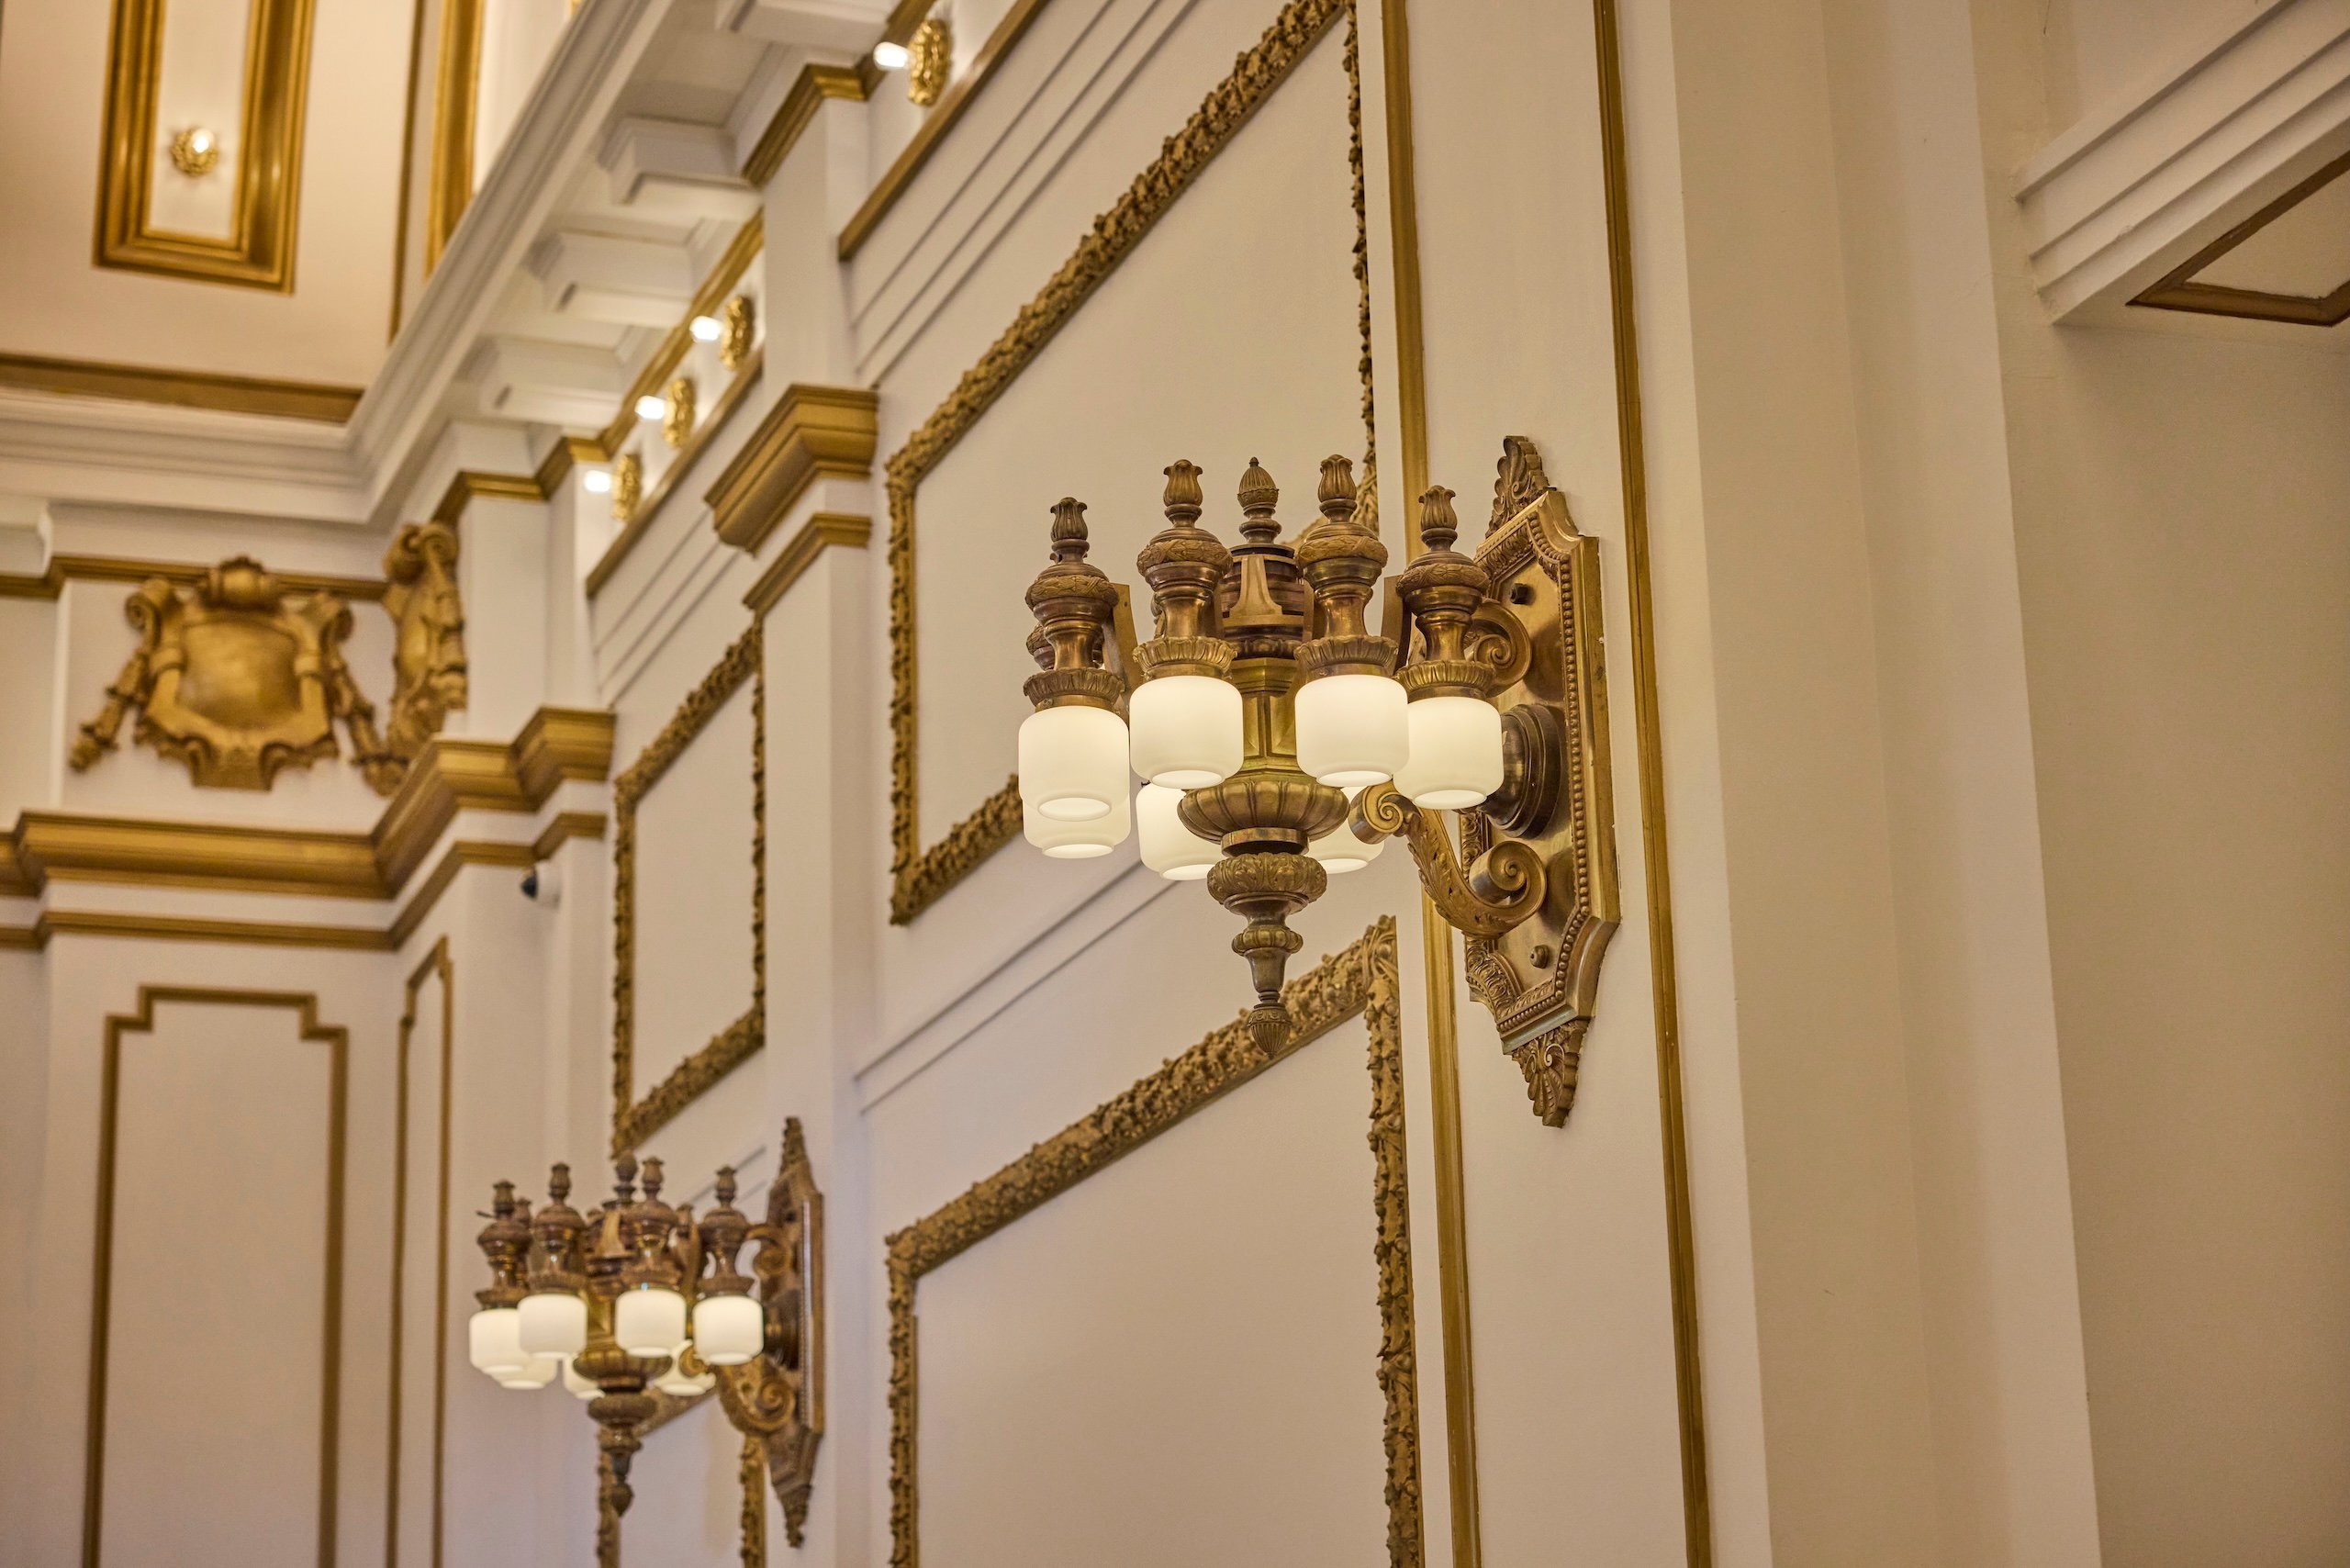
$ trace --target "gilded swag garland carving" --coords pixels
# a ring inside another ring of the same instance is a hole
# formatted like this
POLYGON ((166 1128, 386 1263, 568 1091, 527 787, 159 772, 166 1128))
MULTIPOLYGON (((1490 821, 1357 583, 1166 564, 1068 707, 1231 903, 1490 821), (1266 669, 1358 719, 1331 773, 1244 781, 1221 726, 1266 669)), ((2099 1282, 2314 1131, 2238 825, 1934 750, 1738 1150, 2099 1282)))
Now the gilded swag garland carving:
POLYGON ((1293 1027, 1283 1044, 1269 1055, 1237 1016, 1091 1114, 886 1241, 889 1298, 891 1568, 916 1568, 919 1562, 917 1462, 918 1390, 916 1288, 919 1279, 1142 1146, 1359 1013, 1366 1021, 1372 1097, 1369 1141, 1374 1156, 1374 1247, 1382 1336, 1376 1373, 1383 1398, 1390 1568, 1416 1568, 1424 1561, 1417 1404, 1396 937, 1393 917, 1382 917, 1357 941, 1283 988, 1293 1027))
POLYGON ((1360 297, 1361 369, 1367 441, 1371 400, 1368 249, 1360 129, 1360 85, 1355 9, 1350 0, 1288 0, 1277 18, 1113 205, 1100 216, 1071 255, 884 466, 890 521, 887 560, 890 576, 892 923, 908 923, 1018 833, 1021 817, 1016 778, 1008 782, 928 848, 922 846, 918 806, 915 527, 917 488, 1069 320, 1336 22, 1346 20, 1352 194, 1356 229, 1352 262, 1360 297))
POLYGON ((686 699, 637 760, 615 782, 612 793, 615 833, 613 887, 614 931, 613 1150, 616 1155, 638 1146, 764 1046, 766 873, 765 696, 762 624, 755 621, 686 699), (746 1010, 640 1099, 635 1092, 633 978, 637 810, 644 797, 746 681, 752 688, 752 785, 753 816, 752 1000, 746 1010))

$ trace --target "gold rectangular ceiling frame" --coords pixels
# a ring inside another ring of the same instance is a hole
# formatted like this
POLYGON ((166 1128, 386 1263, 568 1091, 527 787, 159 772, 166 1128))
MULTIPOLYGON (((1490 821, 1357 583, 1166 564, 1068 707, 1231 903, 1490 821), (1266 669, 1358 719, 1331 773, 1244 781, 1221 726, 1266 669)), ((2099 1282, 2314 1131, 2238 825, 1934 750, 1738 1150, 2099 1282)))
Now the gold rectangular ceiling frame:
POLYGON ((225 241, 151 228, 148 216, 161 128, 157 109, 165 13, 164 0, 114 0, 94 264, 290 294, 293 287, 313 0, 252 0, 231 235, 225 241))
POLYGON ((427 278, 435 269, 473 196, 479 78, 485 14, 483 0, 442 0, 431 141, 427 179, 423 272, 427 278))

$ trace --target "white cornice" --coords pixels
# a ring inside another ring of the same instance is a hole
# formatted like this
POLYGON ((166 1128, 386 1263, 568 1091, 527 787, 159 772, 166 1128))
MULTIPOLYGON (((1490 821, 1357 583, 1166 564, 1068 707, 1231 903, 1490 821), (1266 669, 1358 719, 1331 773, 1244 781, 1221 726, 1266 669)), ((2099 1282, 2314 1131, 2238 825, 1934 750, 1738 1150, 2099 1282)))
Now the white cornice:
POLYGON ((2053 317, 2063 319, 2124 300, 2350 144, 2350 0, 2266 0, 2132 94, 2061 134, 2017 172, 2014 192, 2024 217, 2036 285, 2053 317))

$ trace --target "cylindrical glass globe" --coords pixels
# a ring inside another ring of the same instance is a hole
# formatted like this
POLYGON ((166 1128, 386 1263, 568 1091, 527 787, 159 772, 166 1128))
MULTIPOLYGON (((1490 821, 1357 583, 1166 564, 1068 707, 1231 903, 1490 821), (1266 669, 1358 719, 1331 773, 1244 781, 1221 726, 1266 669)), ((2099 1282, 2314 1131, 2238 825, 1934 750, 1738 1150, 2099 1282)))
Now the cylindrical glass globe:
POLYGON ((1407 701, 1404 689, 1388 676, 1343 672, 1303 681, 1294 690, 1294 705, 1299 767, 1325 785, 1340 788, 1365 786, 1393 778, 1408 757, 1407 701))
MULTIPOLYGON (((1347 823, 1342 821, 1339 825, 1309 843, 1307 852, 1309 857, 1323 865, 1327 874, 1336 875, 1360 869, 1377 858, 1385 846, 1385 840, 1367 843, 1355 835, 1347 823)), ((1362 787, 1358 786, 1345 790, 1350 803, 1362 787)))
POLYGON ((521 1348, 519 1338, 519 1311, 512 1307, 488 1307, 476 1310, 469 1321, 469 1349, 471 1362, 477 1369, 495 1377, 521 1370, 532 1358, 521 1348))
POLYGON ((598 1396, 601 1391, 598 1384, 586 1377, 577 1371, 571 1357, 562 1358, 561 1372, 563 1384, 566 1391, 582 1401, 590 1400, 598 1396))
POLYGON ((1218 783, 1238 770, 1243 759, 1242 701, 1237 688, 1214 676, 1180 674, 1156 677, 1138 685, 1129 699, 1132 767, 1137 778, 1177 790, 1197 789, 1218 783))
POLYGON ((708 1391, 716 1383, 715 1372, 705 1372, 699 1375, 689 1375, 684 1371, 678 1353, 685 1348, 679 1345, 673 1353, 669 1368, 654 1378, 650 1386, 677 1397, 689 1398, 708 1391))
POLYGON ((614 1336, 622 1350, 631 1356, 652 1357, 666 1355, 687 1338, 687 1307, 683 1296, 674 1290, 656 1286, 628 1290, 620 1295, 615 1306, 614 1336))
POLYGON ((1481 804, 1503 781, 1502 718, 1492 703, 1475 696, 1442 695, 1423 697, 1408 705, 1409 757, 1395 778, 1396 790, 1422 809, 1463 810, 1481 804))
POLYGON ((588 1330, 588 1310, 585 1299, 569 1291, 537 1292, 524 1297, 519 1310, 519 1341, 521 1349, 532 1355, 563 1357, 576 1354, 586 1344, 588 1330))
POLYGON ((1184 790, 1149 782, 1139 789, 1134 807, 1143 863, 1172 881, 1203 879, 1221 856, 1220 845, 1201 838, 1181 821, 1179 811, 1184 790))
POLYGON ((1085 705, 1068 705, 1035 711, 1022 723, 1018 735, 1018 774, 1023 801, 1044 817, 1058 821, 1086 821, 1110 814, 1125 794, 1129 745, 1125 723, 1115 712, 1085 705))
POLYGON ((498 1380, 501 1386, 509 1389, 533 1389, 544 1387, 557 1377, 562 1364, 558 1359, 551 1356, 535 1357, 521 1369, 498 1373, 498 1380))
POLYGON ((1115 804, 1108 814, 1080 823, 1043 817, 1029 801, 1023 800, 1024 834, 1048 857, 1076 859, 1105 856, 1125 841, 1133 827, 1134 808, 1125 790, 1122 773, 1115 804))
POLYGON ((693 1305, 693 1341, 702 1360, 712 1366, 742 1365, 758 1356, 765 1348, 765 1315, 762 1304, 748 1295, 729 1294, 702 1296, 693 1305))

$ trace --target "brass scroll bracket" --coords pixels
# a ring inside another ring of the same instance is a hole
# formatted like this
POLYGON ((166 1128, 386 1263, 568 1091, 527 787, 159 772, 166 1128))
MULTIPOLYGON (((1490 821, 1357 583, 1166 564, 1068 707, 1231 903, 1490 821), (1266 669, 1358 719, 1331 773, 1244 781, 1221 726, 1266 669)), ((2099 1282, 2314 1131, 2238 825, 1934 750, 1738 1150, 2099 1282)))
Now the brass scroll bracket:
POLYGON ((1539 853, 1521 840, 1505 839, 1463 868, 1438 813, 1412 805, 1389 782, 1365 788, 1356 798, 1349 815, 1349 828, 1366 842, 1399 835, 1408 843, 1425 891, 1450 924, 1467 934, 1493 939, 1509 932, 1541 908, 1548 887, 1548 872, 1539 853))

